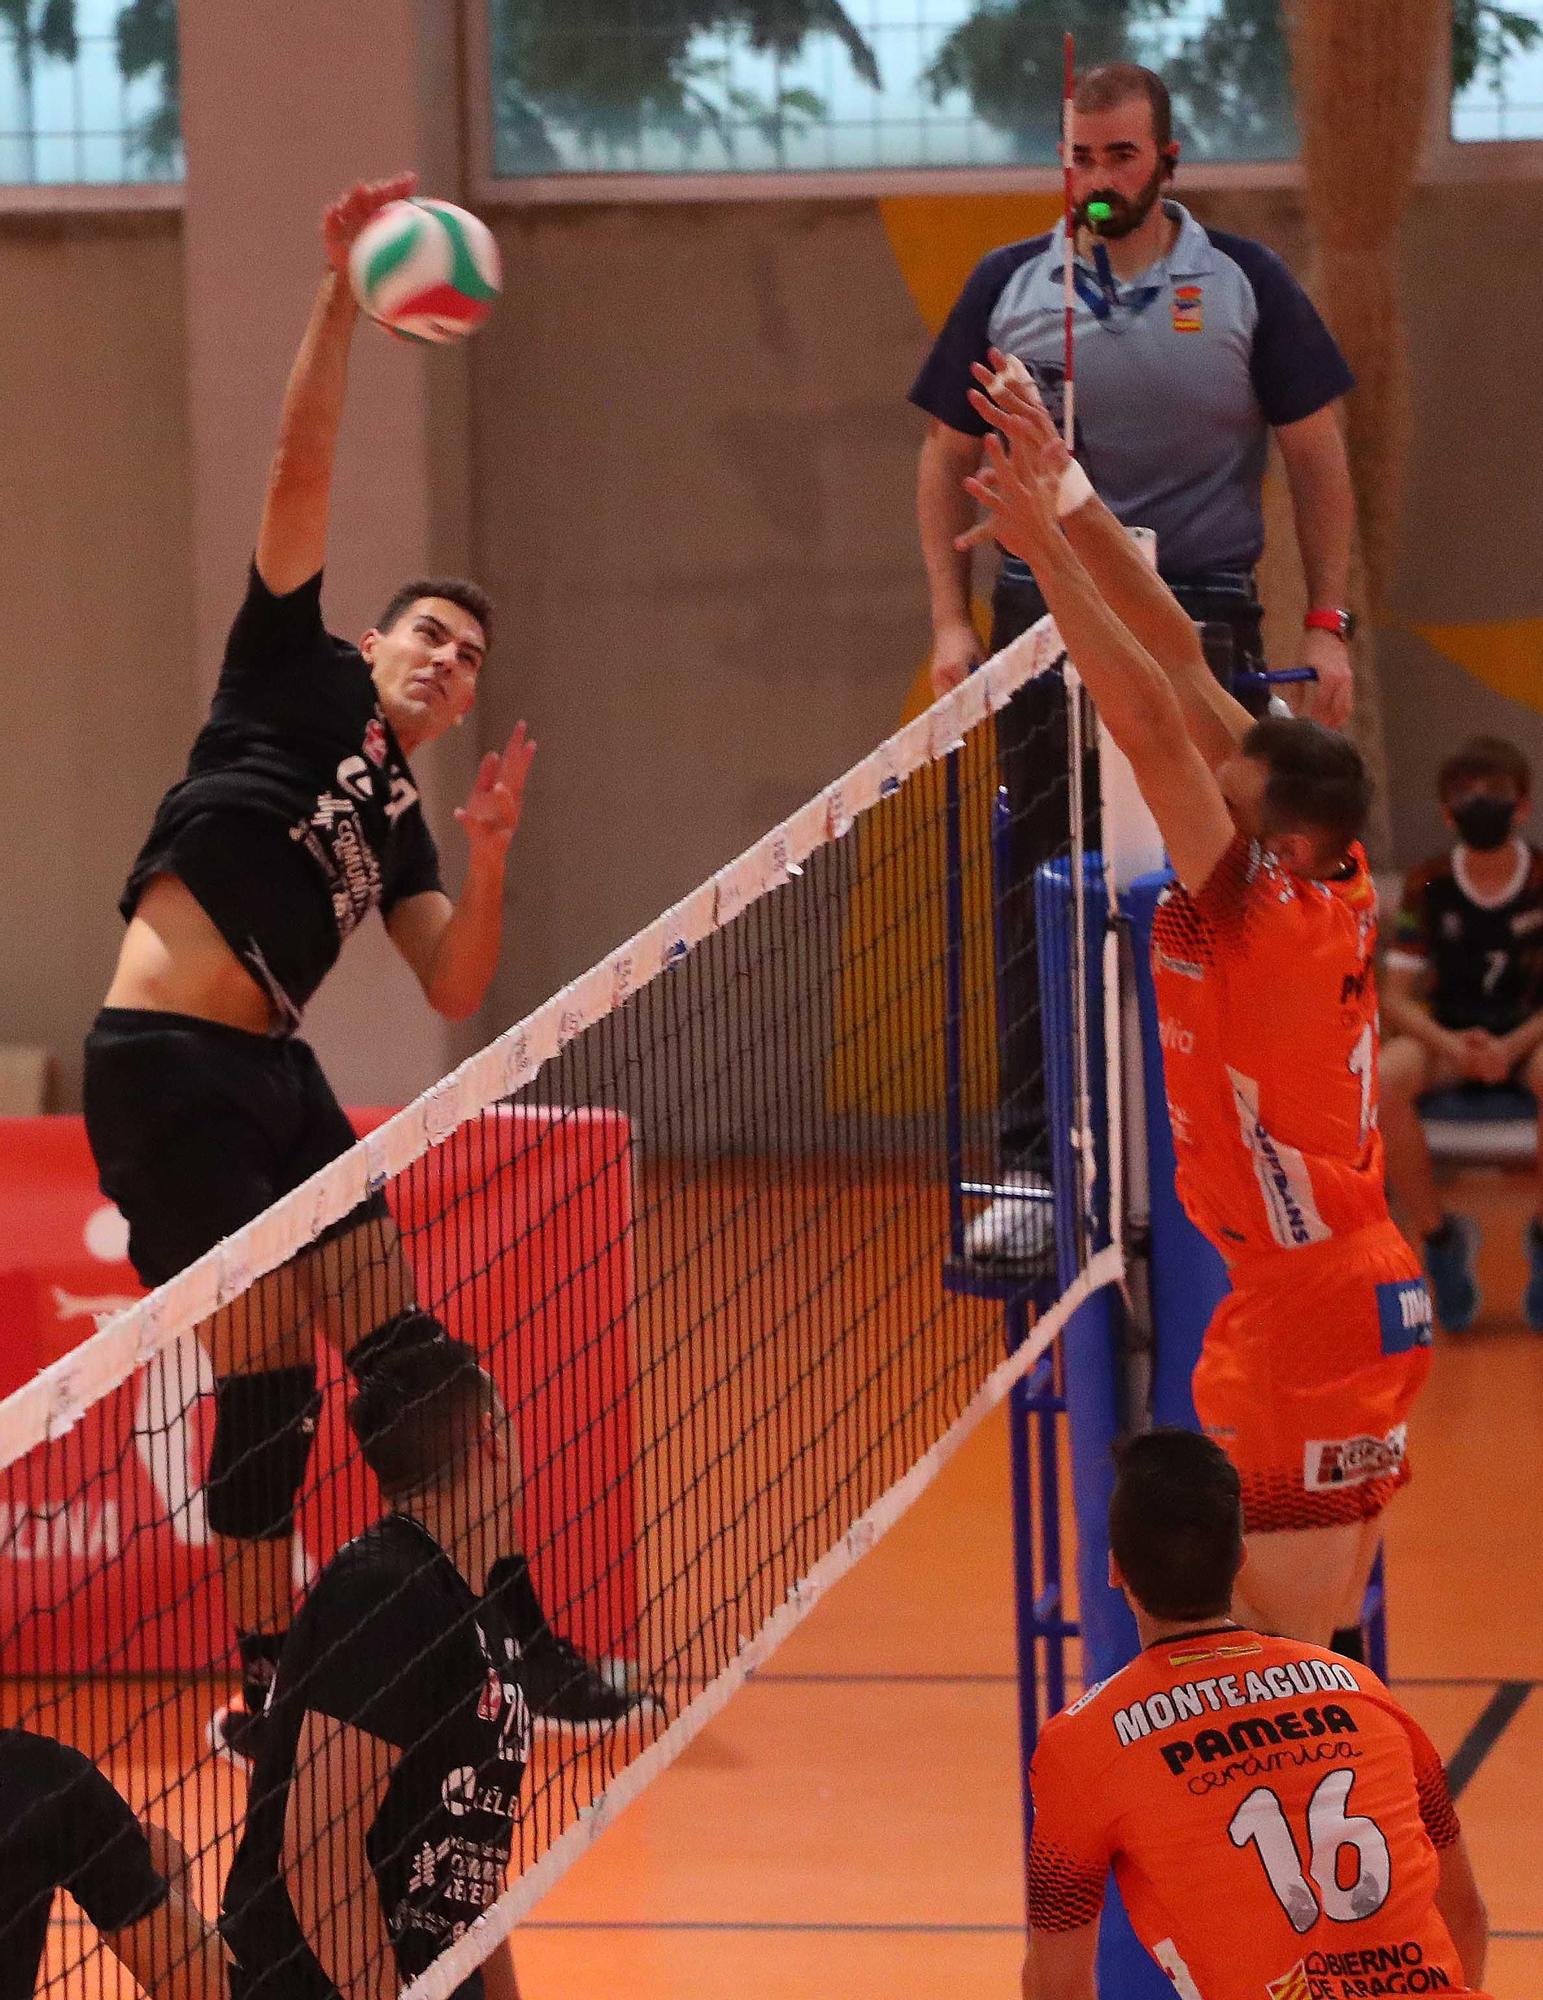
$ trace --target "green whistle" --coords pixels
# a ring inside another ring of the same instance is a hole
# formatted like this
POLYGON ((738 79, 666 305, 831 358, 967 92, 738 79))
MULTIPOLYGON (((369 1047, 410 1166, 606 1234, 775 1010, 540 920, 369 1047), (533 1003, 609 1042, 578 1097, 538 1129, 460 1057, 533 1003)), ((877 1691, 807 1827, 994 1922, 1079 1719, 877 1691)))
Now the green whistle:
POLYGON ((1111 219, 1113 212, 1111 204, 1100 200, 1089 201, 1086 207, 1086 216, 1090 223, 1101 224, 1111 219))

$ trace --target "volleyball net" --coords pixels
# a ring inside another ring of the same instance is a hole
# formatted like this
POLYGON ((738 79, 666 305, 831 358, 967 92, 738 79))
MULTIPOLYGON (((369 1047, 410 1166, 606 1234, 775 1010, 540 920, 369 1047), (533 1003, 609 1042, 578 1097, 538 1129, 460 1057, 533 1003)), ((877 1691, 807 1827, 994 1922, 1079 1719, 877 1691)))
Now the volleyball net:
MULTIPOLYGON (((487 1501, 479 1513, 464 1451, 442 1451, 432 1489, 456 1493, 459 1563, 521 1557, 526 1622, 445 1611, 487 1653, 487 1685, 457 1692, 445 1633, 386 1615, 327 1628, 325 1683, 373 1690, 357 1716, 317 1694, 293 1754, 318 1756, 315 1715, 380 1730, 397 1773, 445 1755, 447 1717, 465 1695, 471 1736, 416 1808, 381 1805, 367 1860, 416 1938, 378 1989, 446 2000, 628 1800, 669 1763, 1045 1352, 1077 1304, 1121 1273, 1094 1131, 1106 1047, 1094 959, 1108 930, 1083 797, 1081 696, 1065 693, 1054 630, 1045 624, 995 657, 680 903, 401 1112, 370 1121, 354 1149, 151 1296, 135 1303, 0 1404, 0 1568, 8 1722, 73 1744, 188 1852, 190 1894, 212 1916, 260 1803, 243 1767, 206 1747, 205 1724, 238 1678, 232 1633, 258 1569, 318 1601, 339 1552, 388 1514, 421 1514, 422 1483, 382 1493, 347 1414, 379 1369, 379 1328, 465 1343, 486 1375, 487 1501), (1003 1171, 998 1003, 1020 951, 999 879, 1024 804, 998 798, 1001 711, 1030 682, 1053 691, 1042 736, 1024 741, 1046 1014, 1031 1066, 1010 1052, 1034 1173, 1003 1171), (218 1374, 304 1369, 314 1354, 320 1379, 296 1401, 280 1460, 305 1466, 290 1535, 277 1488, 255 1546, 221 1532, 220 1484, 244 1473, 248 1508, 273 1484, 274 1438, 252 1448, 262 1467, 211 1464, 218 1374), (1055 1239, 992 1263, 972 1288, 968 1225, 1003 1189, 1008 1202, 1054 1199, 1055 1239), (449 1691, 410 1743, 400 1719, 431 1655, 449 1691), (1004 1352, 1003 1288, 1027 1300, 1027 1339, 1004 1352), (507 1872, 495 1822, 508 1814, 511 1767, 519 1794, 507 1872)), ((295 1777, 274 1865, 307 1950, 388 1952, 378 1914, 317 1936, 300 1876, 333 1828, 295 1812, 295 1777)), ((136 1991, 87 1926, 55 1919, 41 1987, 55 2000, 136 1991)), ((429 1431, 444 1412, 409 1365, 429 1431)))

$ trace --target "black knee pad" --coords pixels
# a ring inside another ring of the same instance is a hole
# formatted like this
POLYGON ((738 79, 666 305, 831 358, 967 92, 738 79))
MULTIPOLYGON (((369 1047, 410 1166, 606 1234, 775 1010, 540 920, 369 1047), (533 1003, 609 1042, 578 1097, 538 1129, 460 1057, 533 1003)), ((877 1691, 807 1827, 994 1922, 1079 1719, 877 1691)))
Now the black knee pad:
POLYGON ((437 1343, 448 1338, 446 1329, 434 1315, 417 1307, 411 1307, 395 1315, 373 1330, 346 1353, 345 1363, 356 1378, 362 1379, 374 1361, 384 1354, 404 1351, 417 1346, 437 1343))
POLYGON ((304 1479, 321 1404, 315 1366, 306 1365, 245 1375, 223 1376, 216 1383, 216 1423, 205 1486, 207 1520, 214 1533, 249 1540, 286 1540, 293 1533, 295 1501, 304 1479))

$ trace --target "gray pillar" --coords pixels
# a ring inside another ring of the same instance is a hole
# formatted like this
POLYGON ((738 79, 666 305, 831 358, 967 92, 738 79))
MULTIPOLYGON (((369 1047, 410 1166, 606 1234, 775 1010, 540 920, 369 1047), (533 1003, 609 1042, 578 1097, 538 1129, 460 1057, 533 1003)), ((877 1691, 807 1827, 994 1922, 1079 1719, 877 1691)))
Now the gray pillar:
MULTIPOLYGON (((457 199, 464 184, 459 5, 449 0, 202 0, 180 9, 183 114, 187 151, 185 256, 196 637, 203 688, 211 690, 253 546, 284 380, 321 272, 320 211, 349 182, 415 168, 425 191, 457 199)), ((410 348, 363 323, 356 339, 334 493, 324 605, 330 628, 351 637, 366 629, 398 580, 424 568, 470 571, 467 354, 410 348)), ((305 1026, 345 1103, 400 1103, 442 1074, 464 1049, 427 1005, 375 919, 354 936, 305 1026)), ((469 784, 478 746, 474 724, 424 752, 416 770, 453 893, 464 855, 450 812, 469 784)))

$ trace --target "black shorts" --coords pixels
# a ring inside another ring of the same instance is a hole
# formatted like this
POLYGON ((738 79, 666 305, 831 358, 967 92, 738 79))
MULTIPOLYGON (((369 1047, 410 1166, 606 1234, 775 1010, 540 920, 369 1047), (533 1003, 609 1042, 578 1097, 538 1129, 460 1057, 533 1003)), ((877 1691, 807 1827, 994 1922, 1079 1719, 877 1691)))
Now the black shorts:
MULTIPOLYGON (((167 1280, 356 1143, 356 1136, 309 1046, 175 1013, 105 1007, 99 1014, 85 1042, 83 1093, 86 1129, 103 1191, 129 1222, 129 1258, 142 1282, 151 1288, 167 1280)), ((316 1237, 325 1242, 389 1211, 378 1192, 316 1237)))

